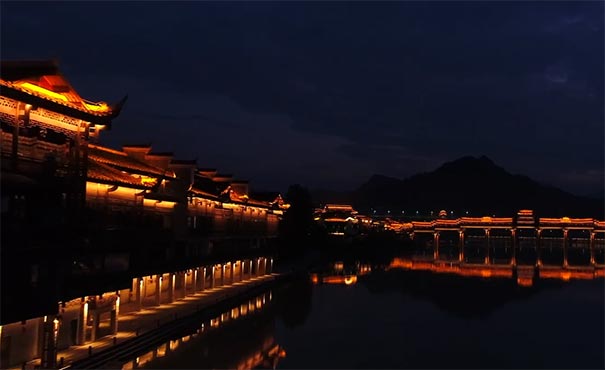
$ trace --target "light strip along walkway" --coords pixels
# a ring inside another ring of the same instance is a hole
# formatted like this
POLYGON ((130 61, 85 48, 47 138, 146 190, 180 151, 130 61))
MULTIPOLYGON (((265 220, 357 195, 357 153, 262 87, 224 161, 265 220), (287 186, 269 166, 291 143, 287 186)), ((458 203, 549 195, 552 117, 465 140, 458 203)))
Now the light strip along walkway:
MULTIPOLYGON (((166 303, 153 307, 146 307, 136 312, 136 303, 132 302, 121 305, 118 321, 118 333, 114 335, 108 335, 80 346, 72 345, 67 349, 58 351, 57 356, 58 361, 57 368, 67 367, 73 362, 88 357, 91 346, 93 354, 141 334, 152 330, 177 318, 186 317, 228 298, 244 293, 252 288, 274 280, 279 274, 274 273, 255 277, 228 285, 205 289, 170 303, 166 303), (63 357, 63 364, 60 362, 63 357)), ((39 358, 26 363, 26 369, 33 369, 42 363, 39 358)), ((22 369, 22 365, 10 369, 15 370, 22 369)))

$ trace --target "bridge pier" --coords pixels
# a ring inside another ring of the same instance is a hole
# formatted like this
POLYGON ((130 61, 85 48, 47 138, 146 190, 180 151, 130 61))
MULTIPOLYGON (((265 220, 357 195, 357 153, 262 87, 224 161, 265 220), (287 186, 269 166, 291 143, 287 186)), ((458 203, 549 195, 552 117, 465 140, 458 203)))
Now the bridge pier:
POLYGON ((542 230, 541 229, 537 229, 536 234, 536 265, 537 267, 541 267, 542 266, 541 255, 541 234, 542 230))
POLYGON ((511 262, 511 266, 516 266, 516 259, 517 239, 517 234, 515 229, 511 229, 512 249, 511 262))
POLYGON ((433 244, 434 250, 434 259, 435 261, 439 259, 439 231, 435 231, 434 234, 434 246, 433 244))
POLYGON ((485 229, 486 243, 486 253, 484 261, 484 264, 489 264, 490 262, 490 239, 490 229, 485 229))
POLYGON ((458 259, 460 263, 463 263, 464 261, 464 230, 460 230, 459 233, 459 257, 458 259))
POLYGON ((563 267, 566 268, 568 267, 568 242, 569 244, 568 235, 568 229, 563 229, 564 238, 563 239, 563 267))
POLYGON ((589 246, 590 250, 590 263, 593 267, 596 263, 595 258, 595 242, 596 234, 595 232, 591 232, 590 237, 590 242, 589 246))

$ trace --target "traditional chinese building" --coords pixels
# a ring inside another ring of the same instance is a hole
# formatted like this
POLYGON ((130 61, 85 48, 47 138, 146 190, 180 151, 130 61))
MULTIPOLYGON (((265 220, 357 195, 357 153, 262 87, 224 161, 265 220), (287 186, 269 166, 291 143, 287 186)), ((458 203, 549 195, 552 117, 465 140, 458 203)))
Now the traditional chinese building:
POLYGON ((34 227, 43 235, 45 229, 48 233, 61 232, 63 227, 76 228, 84 207, 87 172, 88 143, 95 140, 101 131, 110 128, 112 120, 119 114, 124 100, 112 106, 102 102, 91 102, 83 99, 59 71, 56 63, 48 61, 31 61, 27 62, 2 62, 0 70, 0 117, 2 140, 1 150, 2 198, 2 233, 3 247, 7 248, 14 240, 14 235, 19 234, 19 247, 23 248, 29 244, 22 235, 26 235, 24 227, 30 228, 34 227))

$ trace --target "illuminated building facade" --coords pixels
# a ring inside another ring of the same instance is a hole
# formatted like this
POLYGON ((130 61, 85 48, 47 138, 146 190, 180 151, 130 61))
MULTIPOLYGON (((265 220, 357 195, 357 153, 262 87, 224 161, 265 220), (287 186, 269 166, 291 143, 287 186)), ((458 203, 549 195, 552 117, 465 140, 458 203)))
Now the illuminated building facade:
POLYGON ((195 161, 174 159, 172 153, 153 152, 151 145, 125 145, 119 151, 98 144, 99 133, 110 128, 112 120, 118 116, 125 100, 111 106, 104 102, 94 103, 81 98, 59 71, 55 62, 3 62, 0 71, 0 94, 2 210, 2 315, 0 325, 1 363, 13 365, 38 357, 42 358, 42 368, 56 368, 56 350, 99 338, 99 320, 109 321, 109 333, 116 333, 120 301, 130 304, 143 301, 153 291, 159 303, 173 302, 175 289, 181 288, 185 297, 199 290, 243 280, 271 272, 273 258, 257 257, 265 251, 222 253, 211 254, 215 243, 237 237, 246 241, 247 249, 276 234, 278 222, 287 206, 279 194, 267 199, 249 194, 248 183, 210 170, 199 169, 195 161), (136 281, 132 289, 116 293, 117 288, 105 293, 99 282, 117 272, 127 284, 136 281), (158 284, 164 277, 172 283, 158 284), (175 253, 175 246, 180 246, 183 253, 175 253), (208 253, 199 253, 203 247, 208 253))
POLYGON ((344 237, 355 236, 359 234, 359 221, 357 217, 358 212, 350 205, 334 204, 326 204, 323 208, 316 211, 315 216, 315 221, 318 221, 327 231, 328 235, 335 236, 342 236, 344 237))
POLYGON ((7 246, 15 234, 22 232, 23 225, 51 231, 69 225, 73 228, 80 219, 84 207, 87 170, 88 143, 97 139, 101 131, 110 127, 112 119, 119 114, 124 101, 112 106, 103 102, 93 103, 82 98, 63 76, 54 62, 39 61, 35 62, 2 62, 0 70, 0 105, 2 176, 2 224, 3 244, 7 246))

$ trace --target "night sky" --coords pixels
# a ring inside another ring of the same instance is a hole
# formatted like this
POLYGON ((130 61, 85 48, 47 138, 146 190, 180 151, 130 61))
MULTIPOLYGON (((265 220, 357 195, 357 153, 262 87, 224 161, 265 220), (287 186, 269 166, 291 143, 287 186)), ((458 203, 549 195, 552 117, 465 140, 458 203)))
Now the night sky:
POLYGON ((197 2, 177 3, 144 2, 86 3, 13 3, 2 1, 1 59, 58 59, 63 73, 85 99, 114 103, 127 93, 130 99, 110 132, 103 133, 102 144, 118 148, 123 144, 152 143, 155 151, 172 151, 180 159, 198 159, 199 167, 212 167, 250 181, 254 190, 283 190, 293 182, 316 188, 348 190, 357 187, 375 172, 400 178, 434 169, 444 162, 466 155, 486 155, 512 173, 520 173, 578 194, 594 194, 604 188, 604 2, 426 2, 344 3, 294 2, 222 3, 197 2))

